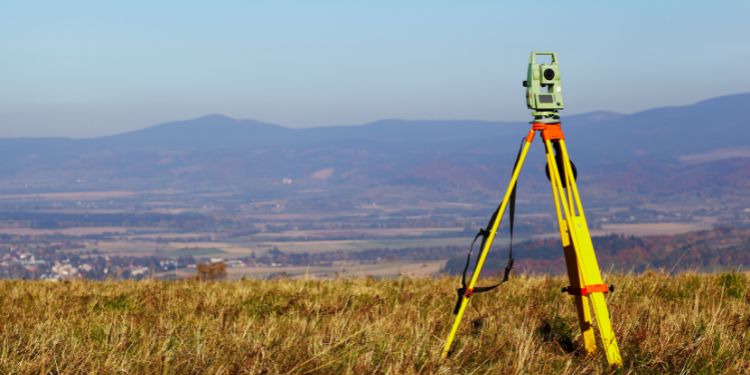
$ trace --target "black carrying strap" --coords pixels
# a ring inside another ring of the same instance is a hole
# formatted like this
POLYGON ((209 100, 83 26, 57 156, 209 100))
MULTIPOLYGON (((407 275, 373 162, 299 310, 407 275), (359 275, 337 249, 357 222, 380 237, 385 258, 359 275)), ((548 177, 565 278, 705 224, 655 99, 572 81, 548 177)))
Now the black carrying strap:
MULTIPOLYGON (((486 228, 481 228, 474 238, 469 249, 465 266, 462 273, 462 287, 457 290, 458 298, 454 310, 454 316, 459 311, 462 299, 466 295, 468 286, 466 279, 468 269, 470 264, 474 246, 477 240, 482 237, 480 252, 473 272, 477 272, 478 261, 488 239, 489 232, 498 216, 500 209, 499 205, 490 219, 486 228)), ((517 180, 512 189, 509 201, 509 247, 508 260, 505 269, 503 279, 497 283, 489 286, 481 286, 473 288, 472 294, 486 292, 495 289, 508 280, 514 263, 512 247, 513 241, 516 196, 517 180)), ((526 138, 521 142, 514 165, 513 171, 517 168, 520 156, 526 138)))

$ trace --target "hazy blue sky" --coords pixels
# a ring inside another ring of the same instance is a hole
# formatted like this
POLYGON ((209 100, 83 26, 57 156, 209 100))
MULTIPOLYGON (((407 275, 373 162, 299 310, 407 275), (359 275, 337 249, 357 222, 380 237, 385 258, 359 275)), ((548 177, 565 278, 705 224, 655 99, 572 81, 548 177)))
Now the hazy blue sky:
POLYGON ((596 110, 635 111, 658 106, 687 104, 709 97, 750 91, 749 1, 630 1, 608 2, 580 1, 353 1, 283 1, 0 1, 0 136, 44 135, 87 136, 110 134, 163 122, 214 113, 273 122, 293 127, 359 123, 385 118, 430 119, 523 119, 528 116, 520 83, 524 78, 530 50, 555 50, 560 55, 567 114, 596 110))

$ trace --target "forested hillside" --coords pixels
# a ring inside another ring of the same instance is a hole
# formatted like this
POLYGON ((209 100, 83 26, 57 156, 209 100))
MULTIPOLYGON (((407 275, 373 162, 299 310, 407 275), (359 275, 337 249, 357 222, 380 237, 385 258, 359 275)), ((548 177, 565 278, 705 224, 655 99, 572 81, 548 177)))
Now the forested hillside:
MULTIPOLYGON (((649 236, 641 237, 611 234, 613 235, 593 237, 592 239, 601 268, 605 270, 630 271, 640 272, 650 268, 661 268, 671 271, 691 270, 708 271, 727 269, 746 268, 750 263, 750 228, 726 226, 710 230, 690 232, 685 234, 649 236)), ((566 267, 559 238, 534 239, 514 246, 514 254, 517 259, 516 266, 517 272, 528 273, 566 273, 566 267)), ((487 275, 496 274, 502 271, 506 265, 507 249, 495 248, 488 256, 483 272, 487 275)), ((455 256, 448 261, 445 268, 446 272, 456 274, 462 271, 466 261, 465 257, 455 256)))

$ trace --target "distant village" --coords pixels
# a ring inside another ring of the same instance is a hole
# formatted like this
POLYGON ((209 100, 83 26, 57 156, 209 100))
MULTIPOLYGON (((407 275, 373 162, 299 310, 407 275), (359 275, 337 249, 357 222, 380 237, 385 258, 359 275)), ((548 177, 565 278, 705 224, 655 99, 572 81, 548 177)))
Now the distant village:
POLYGON ((90 279, 94 280, 117 279, 176 278, 176 270, 195 270, 200 264, 222 264, 228 268, 253 267, 318 266, 331 266, 338 262, 352 262, 367 264, 406 259, 415 260, 430 260, 445 259, 460 250, 453 247, 397 249, 375 249, 353 252, 341 251, 317 253, 286 253, 275 248, 259 256, 253 255, 241 258, 227 259, 219 257, 201 258, 190 256, 179 257, 139 256, 114 256, 100 253, 96 250, 92 250, 85 254, 80 254, 49 249, 43 251, 4 246, 0 248, 0 278, 35 279, 55 281, 75 279, 90 279))
POLYGON ((151 256, 131 257, 99 255, 94 252, 85 256, 69 253, 60 253, 53 251, 31 251, 17 247, 5 247, 0 250, 0 277, 5 278, 55 280, 62 280, 82 278, 101 280, 109 278, 124 279, 140 279, 148 277, 158 272, 173 271, 180 268, 195 267, 196 259, 188 257, 170 259, 151 256))

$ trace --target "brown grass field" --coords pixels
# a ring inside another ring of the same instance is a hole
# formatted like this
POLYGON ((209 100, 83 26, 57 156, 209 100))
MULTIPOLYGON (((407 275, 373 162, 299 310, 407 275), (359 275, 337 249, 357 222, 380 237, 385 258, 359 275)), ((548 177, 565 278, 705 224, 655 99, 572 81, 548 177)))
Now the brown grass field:
POLYGON ((516 277, 494 292, 473 297, 451 357, 442 363, 437 357, 451 321, 457 278, 421 279, 362 279, 199 282, 195 281, 77 281, 56 283, 37 281, 2 281, 0 289, 0 373, 45 373, 280 374, 415 374, 489 373, 494 374, 671 373, 748 373, 750 369, 750 300, 747 292, 750 273, 700 274, 688 273, 675 276, 652 272, 641 275, 613 275, 606 278, 618 288, 607 298, 624 360, 622 370, 608 368, 602 353, 590 357, 582 354, 571 297, 559 291, 567 283, 563 277, 516 277))

